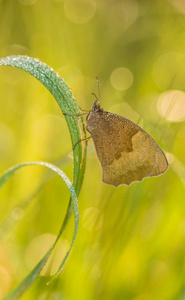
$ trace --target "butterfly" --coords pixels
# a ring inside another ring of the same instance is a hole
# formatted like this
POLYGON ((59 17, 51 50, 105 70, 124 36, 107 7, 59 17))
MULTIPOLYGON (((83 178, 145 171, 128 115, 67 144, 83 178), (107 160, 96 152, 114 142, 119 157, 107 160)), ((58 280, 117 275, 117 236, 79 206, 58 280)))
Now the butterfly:
POLYGON ((113 186, 118 186, 122 184, 128 185, 135 181, 140 181, 147 177, 157 176, 164 173, 168 168, 168 161, 163 151, 153 138, 143 129, 129 120, 119 115, 104 111, 104 109, 100 107, 100 101, 97 99, 93 104, 86 118, 86 130, 90 133, 93 140, 98 158, 102 168, 102 181, 113 186))
POLYGON ((94 143, 97 155, 102 168, 102 181, 113 186, 118 186, 122 184, 128 185, 135 181, 141 181, 146 177, 151 177, 163 174, 168 168, 168 161, 163 151, 154 139, 143 129, 131 121, 122 116, 107 112, 100 106, 100 95, 99 82, 97 77, 99 99, 93 92, 92 94, 96 97, 96 101, 92 105, 91 110, 85 113, 74 115, 64 114, 70 116, 78 116, 87 114, 86 121, 86 130, 92 135, 89 137, 81 140, 76 143, 74 147, 80 142, 87 139, 92 138, 94 143))

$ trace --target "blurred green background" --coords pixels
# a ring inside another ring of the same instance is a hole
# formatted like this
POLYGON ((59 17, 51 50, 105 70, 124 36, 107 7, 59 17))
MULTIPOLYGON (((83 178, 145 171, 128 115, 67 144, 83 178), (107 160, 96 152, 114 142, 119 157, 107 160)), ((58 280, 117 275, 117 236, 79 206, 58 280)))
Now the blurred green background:
MULTIPOLYGON (((152 135, 166 153, 171 167, 164 175, 127 186, 113 187, 101 182, 101 168, 98 162, 92 141, 88 142, 87 167, 79 200, 80 224, 78 235, 71 254, 60 276, 47 287, 48 275, 54 273, 70 242, 74 224, 70 221, 55 255, 36 282, 21 299, 57 300, 90 299, 147 300, 185 300, 185 122, 185 2, 181 0, 156 1, 132 0, 17 0, 12 1, 0 0, 0 57, 11 55, 26 55, 40 59, 58 72, 72 90, 79 105, 88 110, 95 98, 90 94, 97 91, 96 75, 100 79, 101 104, 104 109, 125 116, 140 125, 152 135)), ((69 196, 66 188, 57 177, 53 177, 39 166, 19 171, 0 191, 0 298, 4 296, 26 276, 46 251, 58 232, 67 208, 69 196), (44 187, 39 191, 44 182, 44 187)), ((57 163, 72 180, 72 166, 71 145, 68 130, 60 109, 48 91, 35 79, 23 71, 9 67, 0 67, 0 172, 17 163, 26 161, 41 160, 57 163)))

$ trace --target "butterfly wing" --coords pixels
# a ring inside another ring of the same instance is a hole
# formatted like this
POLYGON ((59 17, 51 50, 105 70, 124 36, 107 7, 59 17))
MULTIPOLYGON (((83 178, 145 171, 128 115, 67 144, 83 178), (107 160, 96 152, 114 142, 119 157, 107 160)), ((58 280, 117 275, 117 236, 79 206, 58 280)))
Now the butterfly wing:
POLYGON ((144 178, 147 177, 160 175, 166 171, 168 167, 168 163, 164 153, 159 146, 149 134, 137 125, 125 118, 105 111, 96 112, 92 111, 89 115, 86 122, 86 128, 92 135, 98 158, 102 167, 103 178, 102 179, 105 183, 117 186, 121 184, 129 184, 134 181, 140 181, 144 178))

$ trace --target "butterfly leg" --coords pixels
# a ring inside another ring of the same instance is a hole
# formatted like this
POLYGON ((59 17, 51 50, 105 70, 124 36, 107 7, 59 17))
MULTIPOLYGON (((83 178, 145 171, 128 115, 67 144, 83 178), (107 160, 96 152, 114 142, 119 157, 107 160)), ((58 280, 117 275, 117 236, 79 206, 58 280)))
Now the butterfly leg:
POLYGON ((75 114, 71 114, 63 113, 63 115, 70 116, 74 117, 72 116, 76 117, 80 117, 79 116, 88 114, 90 112, 85 112, 87 113, 75 114))
POLYGON ((82 139, 77 142, 76 143, 73 148, 73 152, 75 148, 80 142, 87 140, 89 140, 92 136, 88 137, 82 139))

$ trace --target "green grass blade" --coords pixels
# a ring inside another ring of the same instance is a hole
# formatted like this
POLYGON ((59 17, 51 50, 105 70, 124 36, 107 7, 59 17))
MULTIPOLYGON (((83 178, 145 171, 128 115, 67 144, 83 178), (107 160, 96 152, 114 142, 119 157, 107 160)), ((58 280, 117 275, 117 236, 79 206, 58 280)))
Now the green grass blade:
MULTIPOLYGON (((77 234, 79 221, 79 215, 77 198, 74 187, 73 186, 69 179, 62 170, 57 167, 56 166, 46 162, 26 162, 28 163, 23 163, 10 168, 0 177, 0 187, 17 171, 23 167, 28 166, 34 165, 38 165, 47 167, 58 174, 63 180, 65 183, 70 193, 72 201, 72 205, 74 213, 74 221, 75 223, 73 235, 70 247, 65 256, 61 264, 63 266, 67 259, 69 255, 75 240, 77 234)), ((61 230, 60 230, 58 235, 54 243, 43 258, 40 261, 37 265, 30 273, 21 283, 21 284, 14 289, 5 299, 6 300, 14 300, 19 299, 22 294, 26 291, 35 280, 38 276, 53 250, 62 233, 61 230)))
MULTIPOLYGON (((0 65, 16 67, 27 72, 39 80, 50 92, 54 97, 63 113, 70 114, 80 114, 79 109, 70 90, 62 78, 50 67, 36 59, 25 56, 9 56, 0 59, 0 65)), ((71 250, 77 233, 78 225, 78 210, 77 201, 74 200, 79 194, 83 180, 85 170, 86 156, 86 146, 83 150, 81 142, 78 144, 73 151, 74 162, 73 185, 68 184, 68 188, 71 187, 70 191, 71 195, 66 215, 58 235, 54 244, 38 264, 27 277, 6 299, 18 299, 20 294, 23 294, 30 285, 31 285, 38 275, 43 267, 67 224, 73 210, 75 215, 75 228, 71 245, 58 270, 58 274, 65 262, 71 250), (74 193, 75 190, 75 197, 74 193)), ((82 118, 71 117, 66 115, 64 115, 68 126, 73 147, 81 138, 80 132, 83 130, 85 136, 86 136, 84 123, 82 118), (80 128, 79 127, 79 120, 81 121, 80 128)), ((33 163, 26 163, 13 167, 3 174, 0 181, 0 186, 21 167, 32 164, 33 163)), ((63 177, 65 177, 63 172, 55 166, 48 164, 48 167, 57 172, 64 180, 67 183, 63 177), (62 172, 62 174, 58 173, 62 172)), ((44 164, 42 163, 36 163, 39 164, 44 164)))
MULTIPOLYGON (((36 78, 48 89, 55 99, 60 107, 63 113, 72 114, 80 114, 79 109, 72 94, 70 88, 66 84, 62 78, 51 68, 37 59, 25 56, 8 56, 0 59, 0 65, 6 66, 10 66, 18 68, 23 70, 27 72, 36 78)), ((77 195, 79 195, 83 179, 85 169, 86 155, 86 149, 82 153, 82 146, 80 142, 75 148, 73 152, 74 158, 74 165, 73 182, 75 189, 77 195)), ((72 147, 81 139, 79 125, 78 121, 76 117, 64 116, 66 120, 69 130, 71 138, 72 143, 72 147)), ((82 118, 80 118, 82 126, 82 130, 84 131, 84 135, 86 135, 84 126, 82 118)))

